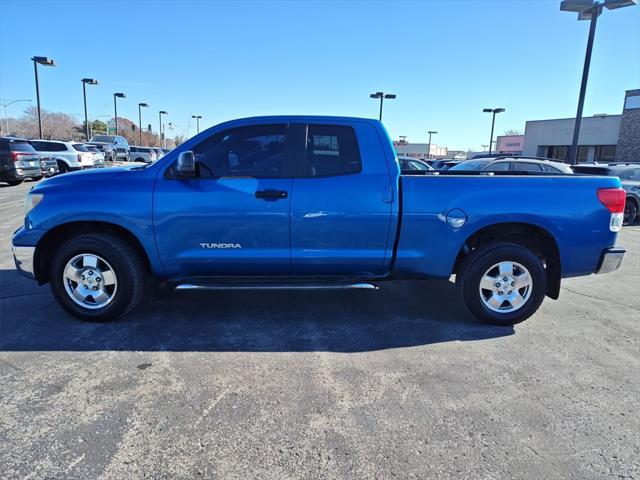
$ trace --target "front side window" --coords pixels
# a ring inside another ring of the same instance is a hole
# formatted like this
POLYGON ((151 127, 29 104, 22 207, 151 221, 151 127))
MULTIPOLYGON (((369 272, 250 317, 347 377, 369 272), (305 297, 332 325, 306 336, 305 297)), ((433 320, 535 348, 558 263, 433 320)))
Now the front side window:
POLYGON ((197 171, 198 175, 203 178, 232 177, 275 178, 287 176, 287 167, 285 159, 286 125, 259 125, 235 128, 217 134, 202 142, 193 149, 196 157, 197 171))
POLYGON ((499 171, 506 171, 510 170, 510 162, 496 162, 492 163, 486 168, 483 170, 488 171, 496 172, 499 171))
POLYGON ((306 156, 306 175, 311 177, 318 176, 329 176, 351 174, 360 172, 362 168, 359 150, 355 133, 352 127, 325 125, 308 125, 306 156))

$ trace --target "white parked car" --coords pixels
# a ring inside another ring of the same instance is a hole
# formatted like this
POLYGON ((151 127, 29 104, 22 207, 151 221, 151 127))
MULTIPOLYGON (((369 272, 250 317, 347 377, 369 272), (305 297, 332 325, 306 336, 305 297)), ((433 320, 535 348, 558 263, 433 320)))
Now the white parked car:
POLYGON ((156 151, 150 147, 130 146, 130 161, 138 162, 151 163, 155 162, 158 159, 156 151))
MULTIPOLYGON (((105 166, 105 154, 95 146, 91 144, 84 144, 84 146, 88 151, 92 153, 94 160, 94 166, 100 168, 105 166)), ((74 146, 75 148, 75 143, 74 146)))
POLYGON ((83 144, 71 142, 48 140, 30 140, 29 142, 38 153, 46 155, 46 157, 55 159, 57 163, 60 173, 95 167, 93 154, 86 149, 83 144))

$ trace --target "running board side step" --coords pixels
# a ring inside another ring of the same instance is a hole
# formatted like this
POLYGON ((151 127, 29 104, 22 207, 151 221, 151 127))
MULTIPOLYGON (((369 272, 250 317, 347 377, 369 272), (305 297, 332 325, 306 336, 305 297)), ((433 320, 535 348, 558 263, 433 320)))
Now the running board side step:
POLYGON ((175 286, 175 290, 326 290, 347 289, 370 290, 376 290, 380 287, 369 283, 335 284, 328 283, 312 284, 253 284, 249 283, 243 284, 227 284, 223 283, 209 284, 182 283, 175 286))

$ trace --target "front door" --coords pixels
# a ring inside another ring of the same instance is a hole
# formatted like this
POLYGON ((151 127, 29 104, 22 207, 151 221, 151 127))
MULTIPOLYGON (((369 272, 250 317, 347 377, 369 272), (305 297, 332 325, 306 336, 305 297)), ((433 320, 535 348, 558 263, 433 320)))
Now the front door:
POLYGON ((289 222, 292 181, 291 164, 287 150, 287 124, 241 126, 216 133, 193 148, 196 158, 197 177, 184 179, 173 176, 171 166, 157 182, 154 199, 154 222, 157 246, 166 274, 171 277, 249 275, 287 275, 291 272, 289 222))

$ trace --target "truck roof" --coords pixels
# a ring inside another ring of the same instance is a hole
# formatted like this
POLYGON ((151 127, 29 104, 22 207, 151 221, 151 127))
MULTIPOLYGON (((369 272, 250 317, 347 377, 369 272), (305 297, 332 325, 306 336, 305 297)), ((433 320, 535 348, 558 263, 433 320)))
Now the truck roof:
POLYGON ((334 123, 363 123, 380 124, 379 120, 368 118, 333 116, 311 115, 275 115, 273 116, 259 116, 236 119, 232 120, 216 125, 216 127, 223 126, 250 124, 260 124, 277 122, 278 123, 286 122, 293 123, 315 122, 334 123))

